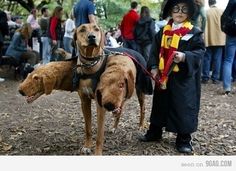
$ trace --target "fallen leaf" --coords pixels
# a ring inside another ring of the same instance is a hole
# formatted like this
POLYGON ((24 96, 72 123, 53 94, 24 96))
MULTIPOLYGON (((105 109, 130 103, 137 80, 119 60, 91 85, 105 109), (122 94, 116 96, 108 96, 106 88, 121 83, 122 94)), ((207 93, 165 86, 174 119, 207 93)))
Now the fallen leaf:
POLYGON ((8 151, 12 149, 12 145, 10 145, 6 143, 2 143, 2 147, 3 151, 8 151))

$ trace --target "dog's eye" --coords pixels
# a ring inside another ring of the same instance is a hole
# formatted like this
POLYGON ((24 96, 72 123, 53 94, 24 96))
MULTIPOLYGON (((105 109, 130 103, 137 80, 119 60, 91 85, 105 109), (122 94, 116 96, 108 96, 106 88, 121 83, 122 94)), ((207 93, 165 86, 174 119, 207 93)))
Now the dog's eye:
POLYGON ((83 28, 78 32, 85 32, 87 30, 83 28))
POLYGON ((100 31, 99 28, 95 28, 95 31, 98 31, 96 32, 100 31))
POLYGON ((119 86, 118 84, 119 88, 123 88, 124 87, 124 83, 119 83, 119 86))

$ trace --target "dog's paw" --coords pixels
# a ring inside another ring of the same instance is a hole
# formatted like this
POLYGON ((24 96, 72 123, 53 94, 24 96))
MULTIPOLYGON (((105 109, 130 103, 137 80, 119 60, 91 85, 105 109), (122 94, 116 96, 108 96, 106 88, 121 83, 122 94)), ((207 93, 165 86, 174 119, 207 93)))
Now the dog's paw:
POLYGON ((113 127, 111 128, 109 128, 108 133, 114 134, 115 132, 116 134, 117 129, 113 127))
POLYGON ((145 129, 145 127, 143 126, 139 126, 138 130, 141 131, 145 129))
POLYGON ((90 148, 83 147, 80 149, 80 153, 86 155, 90 155, 92 152, 90 148))

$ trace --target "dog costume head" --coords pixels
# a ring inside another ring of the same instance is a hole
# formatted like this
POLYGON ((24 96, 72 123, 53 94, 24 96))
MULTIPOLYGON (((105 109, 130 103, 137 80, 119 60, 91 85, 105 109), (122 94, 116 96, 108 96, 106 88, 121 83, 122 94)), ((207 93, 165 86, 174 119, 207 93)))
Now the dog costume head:
POLYGON ((31 103, 42 95, 45 94, 47 95, 51 93, 56 83, 55 79, 53 78, 54 76, 53 72, 44 68, 47 66, 40 66, 32 72, 33 73, 28 74, 27 78, 20 84, 18 89, 20 94, 27 97, 26 98, 26 99, 28 103, 31 103))
POLYGON ((112 112, 115 115, 120 115, 125 100, 131 98, 132 95, 134 91, 135 85, 135 79, 133 74, 130 70, 126 72, 123 71, 118 68, 114 70, 114 67, 111 71, 109 68, 101 75, 99 84, 98 85, 96 91, 96 98, 99 105, 107 110, 112 112))

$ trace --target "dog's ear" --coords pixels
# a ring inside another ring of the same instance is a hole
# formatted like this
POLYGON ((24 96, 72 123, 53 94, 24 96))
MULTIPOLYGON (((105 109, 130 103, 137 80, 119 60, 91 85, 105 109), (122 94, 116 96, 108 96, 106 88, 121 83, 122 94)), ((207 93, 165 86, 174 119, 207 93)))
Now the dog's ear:
POLYGON ((105 45, 105 35, 101 28, 100 29, 101 34, 100 47, 103 49, 105 45))
POLYGON ((97 103, 98 103, 101 108, 102 106, 102 95, 100 91, 101 90, 96 90, 96 95, 97 103))
POLYGON ((76 42, 77 40, 77 29, 76 27, 73 35, 73 39, 72 43, 74 48, 77 48, 76 42))
POLYGON ((134 91, 135 85, 134 75, 133 74, 131 70, 129 70, 126 75, 125 81, 126 83, 126 88, 127 86, 126 90, 127 88, 126 92, 127 90, 126 94, 126 98, 131 98, 132 95, 134 91))
POLYGON ((51 93, 55 86, 56 82, 56 78, 48 75, 49 74, 43 76, 43 80, 44 90, 46 95, 51 94, 51 93))
POLYGON ((32 77, 32 79, 37 80, 41 79, 39 78, 41 77, 37 74, 34 74, 32 77))

